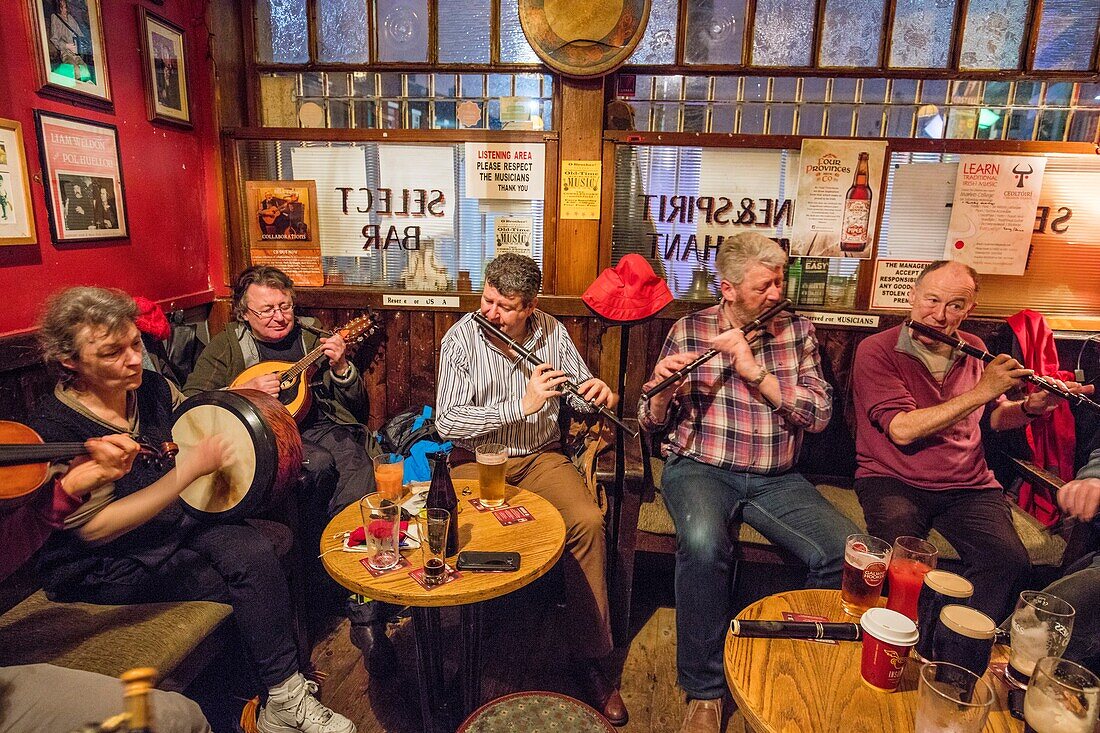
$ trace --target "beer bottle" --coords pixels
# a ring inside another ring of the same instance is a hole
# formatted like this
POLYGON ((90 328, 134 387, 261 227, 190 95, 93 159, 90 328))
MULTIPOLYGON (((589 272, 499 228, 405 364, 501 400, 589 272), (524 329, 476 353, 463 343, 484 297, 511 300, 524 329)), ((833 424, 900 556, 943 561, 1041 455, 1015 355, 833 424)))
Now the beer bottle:
POLYGON ((458 553, 458 503, 449 469, 449 452, 444 451, 426 454, 432 465, 432 477, 426 501, 426 508, 446 509, 450 514, 450 525, 448 531, 446 555, 451 557, 458 553))
POLYGON ((872 191, 868 184, 869 179, 868 166, 868 153, 861 151, 852 184, 847 193, 844 201, 840 249, 845 252, 862 252, 869 243, 869 222, 871 213, 872 191))

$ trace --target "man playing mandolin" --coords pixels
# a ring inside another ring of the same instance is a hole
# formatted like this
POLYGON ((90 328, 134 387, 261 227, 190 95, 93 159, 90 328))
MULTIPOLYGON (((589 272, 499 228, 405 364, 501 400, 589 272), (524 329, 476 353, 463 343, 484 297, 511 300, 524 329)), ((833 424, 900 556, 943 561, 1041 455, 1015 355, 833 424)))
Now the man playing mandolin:
MULTIPOLYGON (((356 417, 367 414, 367 396, 358 368, 348 360, 345 339, 338 333, 322 337, 313 318, 294 318, 294 283, 281 269, 258 265, 242 271, 233 288, 233 304, 236 320, 205 347, 184 387, 184 396, 230 387, 255 389, 289 402, 294 389, 309 390, 313 405, 297 417, 303 444, 303 484, 300 498, 306 546, 315 548, 329 518, 374 489, 373 465, 367 449, 369 433, 356 417), (293 388, 284 392, 280 387, 283 366, 265 370, 261 362, 297 363, 319 347, 328 359, 311 381, 308 369, 293 388), (251 368, 261 374, 236 385, 237 377, 251 368)), ((394 662, 394 652, 385 635, 386 606, 350 600, 348 609, 352 638, 376 671, 394 662)))

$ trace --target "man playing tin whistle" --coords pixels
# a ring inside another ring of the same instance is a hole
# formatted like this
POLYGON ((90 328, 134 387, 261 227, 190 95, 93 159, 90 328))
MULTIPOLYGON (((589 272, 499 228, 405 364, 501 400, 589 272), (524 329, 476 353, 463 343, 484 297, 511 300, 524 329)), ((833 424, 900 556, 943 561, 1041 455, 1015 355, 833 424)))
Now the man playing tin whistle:
MULTIPOLYGON (((1046 391, 1035 391, 1016 401, 1004 395, 1033 373, 1008 355, 999 355, 987 364, 903 325, 869 336, 859 345, 852 370, 857 424, 857 467, 855 488, 866 517, 868 532, 891 543, 899 536, 924 537, 935 527, 958 552, 974 589, 973 606, 993 618, 1003 618, 1017 582, 1030 567, 1027 553, 1013 527, 1010 507, 986 462, 981 441, 980 422, 987 408, 993 430, 1015 429, 1054 410, 1060 398, 1046 391)), ((962 263, 941 261, 930 264, 919 276, 910 294, 910 319, 985 351, 980 339, 958 328, 975 307, 979 284, 977 272, 962 263)), ((1082 391, 1079 384, 1054 382, 1069 391, 1082 391)))
POLYGON ((775 544, 795 554, 809 569, 807 587, 836 589, 840 584, 846 536, 860 531, 794 469, 804 431, 820 432, 827 426, 832 410, 830 387, 822 376, 813 325, 801 316, 781 315, 768 323, 750 344, 741 328, 783 299, 786 255, 775 242, 757 233, 743 233, 722 242, 715 260, 721 282, 722 302, 677 321, 668 335, 646 391, 687 365, 712 346, 721 353, 680 379, 679 386, 656 393, 639 405, 639 421, 644 430, 663 433, 668 458, 662 477, 662 495, 677 528, 676 603, 678 682, 690 698, 681 733, 718 733, 721 723, 721 701, 726 689, 722 662, 723 640, 731 614, 729 590, 735 539, 730 536, 730 522, 739 516, 775 544))
POLYGON ((539 494, 558 509, 566 525, 566 552, 562 558, 568 605, 574 620, 570 630, 577 670, 590 702, 615 724, 623 725, 628 713, 616 687, 609 681, 597 663, 612 650, 605 571, 606 550, 604 518, 579 471, 562 452, 558 419, 562 386, 567 380, 577 383, 577 394, 568 397, 574 409, 592 411, 590 403, 612 407, 615 398, 607 384, 592 375, 562 324, 537 308, 542 274, 534 259, 516 254, 502 254, 487 265, 480 312, 495 328, 530 352, 536 353, 547 362, 533 367, 500 338, 478 324, 470 313, 461 319, 443 337, 440 356, 436 427, 442 439, 454 441, 452 477, 478 478, 473 452, 480 447, 484 463, 486 449, 493 443, 492 457, 504 457, 504 478, 508 483, 539 494))

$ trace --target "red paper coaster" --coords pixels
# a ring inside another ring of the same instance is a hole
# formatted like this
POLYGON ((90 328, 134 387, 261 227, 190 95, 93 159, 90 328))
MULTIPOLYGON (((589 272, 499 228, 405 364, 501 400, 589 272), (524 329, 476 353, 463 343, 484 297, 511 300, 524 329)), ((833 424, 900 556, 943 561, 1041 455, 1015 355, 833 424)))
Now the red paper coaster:
POLYGON ((500 522, 502 526, 506 526, 526 522, 533 521, 534 517, 530 514, 526 508, 522 506, 504 508, 492 512, 494 517, 500 522))
POLYGON ((419 584, 423 588, 428 591, 431 591, 448 584, 462 577, 462 572, 453 569, 449 564, 446 567, 444 578, 442 582, 434 585, 427 584, 424 578, 425 568, 421 567, 409 572, 409 576, 419 584))
POLYGON ((368 558, 361 558, 360 562, 367 571, 369 573, 376 578, 393 572, 403 568, 409 567, 409 562, 404 556, 400 556, 398 563, 394 567, 384 570, 378 570, 369 565, 368 558))
POLYGON ((480 499, 474 498, 469 500, 469 503, 479 512, 493 511, 510 507, 510 505, 506 502, 496 507, 488 507, 481 503, 480 499))

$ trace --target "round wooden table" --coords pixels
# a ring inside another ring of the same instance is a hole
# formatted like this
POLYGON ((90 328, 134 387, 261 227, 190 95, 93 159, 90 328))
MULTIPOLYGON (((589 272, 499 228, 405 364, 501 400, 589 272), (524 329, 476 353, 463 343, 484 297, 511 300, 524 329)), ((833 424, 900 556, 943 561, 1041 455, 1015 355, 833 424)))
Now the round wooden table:
MULTIPOLYGON (((461 577, 428 591, 411 577, 409 572, 424 566, 419 547, 401 552, 410 565, 374 578, 360 562, 365 554, 341 551, 343 534, 363 525, 358 503, 348 506, 330 521, 320 543, 323 564, 331 577, 343 587, 372 599, 412 607, 422 719, 425 731, 453 732, 457 723, 480 704, 481 603, 519 589, 545 574, 563 553, 566 527, 558 510, 542 497, 514 486, 505 487, 508 506, 526 508, 535 520, 503 527, 491 511, 479 512, 468 500, 479 497, 478 481, 458 478, 454 482, 459 504, 459 550, 520 552, 521 560, 518 572, 462 572, 461 577), (456 714, 449 711, 444 691, 442 660, 443 642, 438 608, 459 606, 461 618, 460 676, 462 687, 462 709, 456 714)), ((447 560, 453 568, 454 556, 447 560)))
MULTIPOLYGON (((862 682, 860 674, 861 644, 849 642, 830 644, 804 640, 743 638, 727 634, 724 655, 725 677, 739 709, 756 733, 779 731, 794 733, 845 731, 856 733, 906 733, 914 731, 919 665, 913 661, 908 664, 897 692, 889 693, 877 692, 862 682)), ((839 590, 801 590, 777 594, 758 601, 737 614, 738 619, 782 620, 784 611, 825 617, 830 621, 854 621, 841 608, 839 590)), ((1020 733, 1024 725, 1010 716, 1007 706, 1007 684, 994 673, 988 670, 985 677, 997 696, 983 733, 1020 733)), ((1006 649, 999 647, 994 650, 993 661, 1003 661, 1006 649)))

